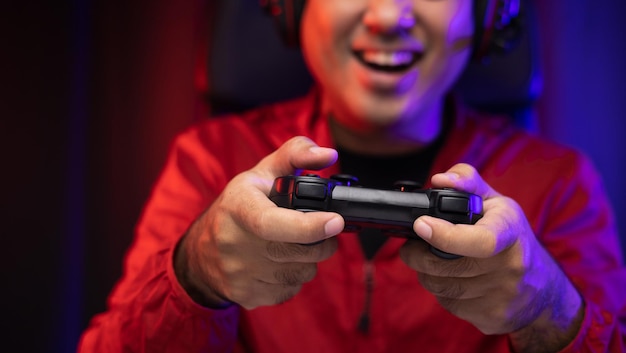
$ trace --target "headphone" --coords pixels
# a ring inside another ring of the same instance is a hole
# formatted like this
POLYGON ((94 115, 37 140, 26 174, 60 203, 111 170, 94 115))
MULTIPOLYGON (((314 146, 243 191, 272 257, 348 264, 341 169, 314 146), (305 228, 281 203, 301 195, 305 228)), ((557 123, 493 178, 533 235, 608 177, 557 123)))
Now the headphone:
MULTIPOLYGON (((474 0, 474 22, 475 30, 473 48, 473 59, 481 59, 494 52, 507 52, 517 45, 520 39, 521 27, 521 10, 522 0, 474 0)), ((300 39, 300 24, 306 1, 302 0, 260 0, 260 4, 264 11, 274 19, 280 35, 285 43, 291 47, 298 47, 300 39)))

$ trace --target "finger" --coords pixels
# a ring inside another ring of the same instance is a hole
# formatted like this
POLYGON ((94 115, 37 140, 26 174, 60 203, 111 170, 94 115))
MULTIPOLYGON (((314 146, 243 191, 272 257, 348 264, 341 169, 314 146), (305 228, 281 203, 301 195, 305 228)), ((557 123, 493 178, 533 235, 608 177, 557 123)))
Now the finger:
POLYGON ((289 243, 270 241, 266 243, 266 258, 271 261, 279 263, 297 262, 302 263, 315 263, 323 261, 327 259, 333 255, 337 249, 337 240, 335 236, 313 245, 289 243))
POLYGON ((532 230, 520 206, 512 199, 505 197, 498 197, 485 201, 484 206, 484 215, 475 225, 453 224, 445 220, 428 216, 423 216, 417 219, 413 225, 415 233, 434 247, 442 251, 463 256, 482 258, 492 257, 517 244, 524 234, 532 234, 532 230))
POLYGON ((237 222, 249 232, 265 240, 271 241, 302 244, 315 243, 336 235, 342 231, 345 225, 343 218, 338 213, 324 212, 305 212, 278 207, 264 195, 257 195, 257 197, 248 197, 245 202, 240 203, 233 214, 237 222))
POLYGON ((252 170, 258 173, 261 173, 262 177, 270 179, 291 174, 295 174, 297 170, 306 169, 318 170, 329 166, 335 163, 337 159, 337 151, 330 148, 320 147, 307 137, 299 136, 291 139, 286 142, 277 150, 260 161, 252 170))
POLYGON ((437 298, 456 299, 472 299, 482 297, 489 291, 498 289, 499 282, 492 279, 488 276, 484 275, 473 277, 457 278, 434 276, 422 273, 418 273, 418 277, 421 285, 437 298))
POLYGON ((400 250, 400 256, 404 263, 412 269, 420 273, 431 276, 457 278, 467 278, 480 276, 486 273, 489 269, 476 258, 464 257, 452 260, 448 259, 443 259, 430 252, 430 245, 423 241, 407 241, 400 250))
POLYGON ((270 284, 281 284, 291 286, 300 285, 311 281, 317 273, 317 264, 313 263, 294 263, 274 264, 268 263, 259 265, 260 267, 264 267, 264 269, 255 274, 256 279, 262 282, 270 284))
MULTIPOLYGON (((453 224, 445 220, 428 216, 422 216, 415 221, 413 228, 417 235, 436 248, 442 251, 466 257, 483 258, 493 256, 500 247, 497 247, 498 240, 497 236, 498 232, 492 229, 488 226, 489 222, 484 217, 474 225, 458 224, 453 224)), ((501 221, 491 224, 499 224, 503 221, 501 221)), ((500 244, 503 246, 509 246, 509 244, 500 244)))
POLYGON ((475 168, 468 164, 461 163, 455 165, 446 172, 444 173, 435 174, 431 179, 432 185, 437 188, 451 188, 479 195, 485 199, 500 195, 484 181, 475 168))
POLYGON ((276 282, 269 282, 271 283, 282 284, 290 286, 298 285, 306 283, 310 281, 314 278, 317 273, 317 264, 308 264, 294 263, 287 266, 281 266, 273 272, 273 278, 276 282))

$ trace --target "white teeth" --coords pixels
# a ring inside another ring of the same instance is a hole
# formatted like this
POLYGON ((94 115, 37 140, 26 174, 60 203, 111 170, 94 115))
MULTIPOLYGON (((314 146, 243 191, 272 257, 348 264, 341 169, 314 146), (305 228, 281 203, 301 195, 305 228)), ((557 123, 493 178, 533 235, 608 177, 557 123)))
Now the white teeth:
POLYGON ((413 59, 413 54, 409 51, 395 51, 391 52, 377 51, 363 51, 363 60, 369 63, 381 66, 392 66, 405 65, 410 63, 413 59))

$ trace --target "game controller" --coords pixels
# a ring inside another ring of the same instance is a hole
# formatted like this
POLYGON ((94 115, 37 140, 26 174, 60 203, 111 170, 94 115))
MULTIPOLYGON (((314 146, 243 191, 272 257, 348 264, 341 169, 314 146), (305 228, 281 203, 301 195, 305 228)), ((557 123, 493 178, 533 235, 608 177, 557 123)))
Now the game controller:
MULTIPOLYGON (((413 230, 413 223, 420 216, 427 215, 443 219, 456 224, 475 224, 482 216, 482 198, 477 195, 452 189, 417 189, 416 183, 406 182, 396 183, 397 190, 383 190, 359 187, 357 178, 347 175, 335 175, 328 179, 311 174, 303 176, 288 175, 276 178, 270 193, 269 198, 280 207, 304 211, 325 211, 339 213, 345 220, 345 231, 357 233, 360 229, 369 228, 380 229, 385 235, 413 239, 420 239, 413 230)), ((440 257, 448 259, 460 258, 460 256, 431 247, 431 252, 440 257)))

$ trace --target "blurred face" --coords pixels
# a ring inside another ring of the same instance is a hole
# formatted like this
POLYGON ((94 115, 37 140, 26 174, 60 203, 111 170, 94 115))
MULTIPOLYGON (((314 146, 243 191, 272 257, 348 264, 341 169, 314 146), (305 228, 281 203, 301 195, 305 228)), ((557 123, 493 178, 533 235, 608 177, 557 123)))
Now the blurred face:
POLYGON ((473 31, 472 0, 308 0, 302 22, 302 48, 309 68, 321 87, 325 107, 339 126, 359 134, 375 134, 379 132, 401 139, 422 143, 428 143, 438 136, 441 128, 441 111, 444 97, 462 70, 470 53, 473 31))

